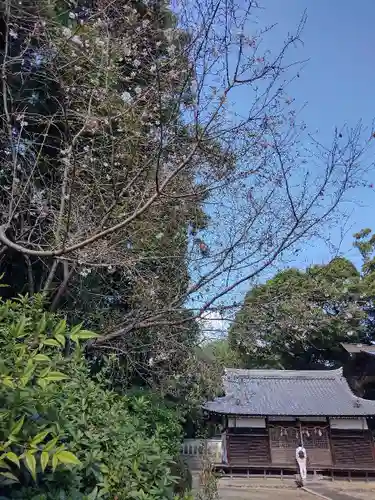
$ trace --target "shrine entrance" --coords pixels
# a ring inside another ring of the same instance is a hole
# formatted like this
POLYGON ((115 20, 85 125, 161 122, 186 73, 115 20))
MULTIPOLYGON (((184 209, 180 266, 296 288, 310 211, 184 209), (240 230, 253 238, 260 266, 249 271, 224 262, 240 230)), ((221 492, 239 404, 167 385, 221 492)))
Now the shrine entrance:
POLYGON ((328 466, 332 464, 332 459, 329 434, 329 427, 328 423, 310 423, 284 422, 276 423, 269 424, 269 434, 270 448, 272 464, 279 465, 294 465, 296 461, 295 455, 297 447, 301 441, 306 449, 308 466, 328 466))
POLYGON ((301 429, 303 442, 307 455, 307 460, 308 466, 328 466, 332 465, 332 456, 330 444, 330 432, 329 424, 313 424, 315 423, 308 424, 306 423, 301 425, 301 429))

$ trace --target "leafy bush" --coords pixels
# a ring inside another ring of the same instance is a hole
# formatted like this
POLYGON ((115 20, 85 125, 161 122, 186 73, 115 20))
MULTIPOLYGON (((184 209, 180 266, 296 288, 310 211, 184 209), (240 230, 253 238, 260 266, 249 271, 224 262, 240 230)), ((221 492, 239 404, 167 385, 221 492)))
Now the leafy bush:
POLYGON ((181 428, 177 411, 164 406, 162 402, 146 396, 121 396, 91 378, 80 342, 95 337, 94 333, 82 329, 81 324, 69 329, 64 320, 43 311, 41 298, 32 299, 24 298, 0 303, 0 408, 0 489, 13 498, 91 500, 98 498, 137 499, 175 498, 175 484, 179 478, 172 475, 173 457, 177 456, 181 434, 181 428))

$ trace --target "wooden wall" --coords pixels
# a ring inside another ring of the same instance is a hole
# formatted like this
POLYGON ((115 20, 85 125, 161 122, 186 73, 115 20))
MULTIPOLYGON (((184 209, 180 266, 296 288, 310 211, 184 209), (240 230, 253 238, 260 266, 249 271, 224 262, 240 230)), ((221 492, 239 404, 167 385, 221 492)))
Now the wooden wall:
MULTIPOLYGON (((227 447, 229 464, 234 467, 251 467, 271 465, 296 467, 295 451, 300 441, 299 424, 283 421, 285 422, 270 422, 266 428, 249 429, 229 428, 227 432, 227 447)), ((307 452, 307 467, 316 467, 375 468, 375 460, 374 447, 371 432, 367 430, 330 429, 328 423, 318 422, 301 423, 303 434, 303 443, 307 452)))
POLYGON ((235 467, 260 466, 267 465, 270 463, 269 442, 267 429, 254 429, 249 432, 243 433, 235 432, 228 430, 227 439, 227 451, 229 464, 235 467))
POLYGON ((337 430, 331 429, 331 440, 333 456, 333 461, 335 466, 352 467, 359 467, 370 468, 375 467, 374 446, 370 431, 342 430, 337 430))

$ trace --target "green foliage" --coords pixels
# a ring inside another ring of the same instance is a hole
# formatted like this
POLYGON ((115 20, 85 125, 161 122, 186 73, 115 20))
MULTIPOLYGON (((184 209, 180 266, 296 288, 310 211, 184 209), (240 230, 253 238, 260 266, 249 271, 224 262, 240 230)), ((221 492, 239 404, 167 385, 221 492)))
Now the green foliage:
POLYGON ((204 345, 203 349, 207 356, 213 360, 219 363, 220 367, 227 368, 231 367, 233 368, 238 367, 240 362, 236 351, 232 349, 230 344, 227 338, 213 341, 204 345))
POLYGON ((173 457, 178 455, 181 432, 180 417, 177 410, 165 407, 161 401, 151 397, 137 395, 123 396, 107 389, 97 380, 92 379, 79 342, 93 338, 95 334, 79 327, 69 328, 64 320, 43 311, 41 300, 36 296, 33 300, 24 298, 0 303, 0 353, 2 361, 0 368, 0 444, 1 460, 0 464, 1 490, 13 498, 56 499, 85 499, 106 498, 131 499, 174 498, 176 477, 172 475, 173 457))
POLYGON ((295 269, 288 269, 279 273, 263 285, 253 288, 247 295, 243 306, 237 315, 229 334, 230 344, 237 352, 242 364, 249 367, 265 366, 302 369, 332 366, 339 366, 342 361, 343 352, 339 342, 353 342, 366 341, 371 335, 366 324, 367 313, 366 309, 370 297, 367 278, 360 274, 351 262, 343 258, 336 258, 326 265, 320 266, 314 265, 303 271, 295 269))

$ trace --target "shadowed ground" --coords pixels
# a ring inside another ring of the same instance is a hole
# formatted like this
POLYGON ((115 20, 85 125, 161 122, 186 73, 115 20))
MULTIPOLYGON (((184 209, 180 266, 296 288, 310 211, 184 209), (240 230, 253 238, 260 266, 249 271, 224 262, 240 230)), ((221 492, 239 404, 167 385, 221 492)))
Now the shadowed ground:
MULTIPOLYGON (((325 497, 331 500, 375 500, 375 483, 339 481, 312 481, 307 484, 308 489, 315 492, 316 494, 297 488, 294 480, 290 479, 283 479, 285 480, 271 478, 267 479, 255 478, 223 478, 218 481, 219 499, 223 500, 312 500, 325 497)), ((197 489, 198 486, 198 477, 194 476, 194 484, 197 489)))

